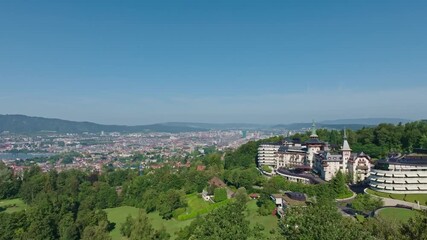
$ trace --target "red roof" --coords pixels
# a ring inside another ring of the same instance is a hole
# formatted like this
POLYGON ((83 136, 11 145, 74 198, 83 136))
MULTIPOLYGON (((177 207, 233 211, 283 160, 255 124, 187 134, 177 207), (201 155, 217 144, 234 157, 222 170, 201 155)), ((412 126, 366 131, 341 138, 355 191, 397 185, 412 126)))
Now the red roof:
POLYGON ((202 165, 198 165, 196 169, 198 171, 204 171, 206 168, 206 166, 202 165))
POLYGON ((256 193, 253 193, 249 194, 249 197, 252 198, 258 198, 259 196, 260 195, 256 193))
POLYGON ((222 180, 217 177, 213 177, 210 181, 209 179, 209 184, 217 187, 226 187, 226 185, 222 180))

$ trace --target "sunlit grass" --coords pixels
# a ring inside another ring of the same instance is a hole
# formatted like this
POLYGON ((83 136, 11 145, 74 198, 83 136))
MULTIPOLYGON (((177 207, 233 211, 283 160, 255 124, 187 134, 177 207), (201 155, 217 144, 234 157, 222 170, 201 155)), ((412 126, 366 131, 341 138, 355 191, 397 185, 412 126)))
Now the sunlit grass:
MULTIPOLYGON (((109 221, 116 224, 114 229, 110 232, 110 236, 115 240, 122 239, 127 239, 122 237, 120 233, 120 227, 125 221, 128 215, 130 215, 135 218, 137 217, 139 210, 138 208, 127 206, 121 206, 121 207, 105 209, 109 221)), ((174 219, 168 220, 162 219, 158 212, 154 212, 147 214, 150 221, 155 229, 161 229, 163 226, 171 236, 173 240, 175 237, 175 232, 179 231, 182 228, 190 224, 192 220, 178 221, 174 219)))
POLYGON ((5 208, 6 208, 5 212, 7 213, 11 213, 20 211, 25 210, 28 206, 19 198, 15 198, 17 199, 8 199, 0 200, 0 207, 5 208))
POLYGON ((395 208, 392 207, 388 208, 384 208, 380 210, 379 209, 378 216, 386 219, 395 220, 403 222, 407 222, 410 218, 416 216, 417 212, 417 211, 412 210, 403 208, 395 208))

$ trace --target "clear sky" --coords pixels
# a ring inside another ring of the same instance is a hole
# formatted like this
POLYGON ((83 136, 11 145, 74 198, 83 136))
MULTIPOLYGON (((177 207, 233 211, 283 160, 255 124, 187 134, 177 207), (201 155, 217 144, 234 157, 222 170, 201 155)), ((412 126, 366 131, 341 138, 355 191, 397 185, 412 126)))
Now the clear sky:
POLYGON ((119 124, 141 124, 173 121, 220 122, 283 123, 317 120, 370 117, 397 117, 413 119, 427 118, 427 1, 354 0, 320 1, 249 1, 216 0, 174 1, 22 1, 2 0, 0 6, 0 114, 19 114, 119 124))

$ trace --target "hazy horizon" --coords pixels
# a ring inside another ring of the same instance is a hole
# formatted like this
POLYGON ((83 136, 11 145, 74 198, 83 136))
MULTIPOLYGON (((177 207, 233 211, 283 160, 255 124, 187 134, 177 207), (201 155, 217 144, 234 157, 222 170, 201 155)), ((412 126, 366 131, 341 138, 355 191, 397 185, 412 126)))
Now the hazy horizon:
POLYGON ((366 122, 370 122, 374 120, 384 120, 379 123, 390 123, 386 120, 394 121, 401 120, 404 122, 409 121, 409 122, 413 121, 426 120, 424 119, 411 119, 395 117, 385 117, 363 118, 354 118, 330 119, 313 119, 310 121, 307 120, 295 122, 275 122, 269 123, 261 122, 257 123, 253 122, 207 122, 185 121, 177 121, 159 122, 155 122, 140 124, 111 123, 97 122, 81 119, 67 119, 55 117, 39 116, 28 115, 17 113, 11 113, 1 114, 0 115, 7 115, 33 117, 39 118, 54 119, 69 121, 80 122, 88 122, 97 124, 108 125, 136 126, 140 125, 161 124, 185 123, 192 124, 219 124, 217 125, 226 124, 241 124, 267 126, 281 125, 292 124, 298 124, 305 123, 312 124, 314 120, 314 124, 336 124, 340 125, 345 124, 356 124, 366 125, 366 122), (331 122, 335 122, 338 121, 338 123, 329 123, 331 122), (364 123, 358 123, 362 121, 364 123), (345 122, 347 123, 340 123, 345 122))
POLYGON ((416 120, 427 118, 427 30, 427 2, 423 1, 158 1, 153 2, 59 1, 1 1, 0 6, 0 26, 2 33, 0 40, 0 114, 20 114, 77 121, 87 121, 104 124, 137 125, 170 122, 241 123, 273 124, 359 118, 399 118, 416 120))

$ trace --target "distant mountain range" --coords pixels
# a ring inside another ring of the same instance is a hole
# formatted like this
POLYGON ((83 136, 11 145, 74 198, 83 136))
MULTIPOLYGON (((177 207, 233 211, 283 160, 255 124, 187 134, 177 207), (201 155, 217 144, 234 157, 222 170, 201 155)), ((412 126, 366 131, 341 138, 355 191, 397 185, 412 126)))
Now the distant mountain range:
POLYGON ((52 131, 62 133, 76 133, 89 132, 94 133, 103 131, 108 132, 180 132, 203 131, 207 131, 208 129, 189 126, 181 124, 157 124, 133 126, 117 125, 105 125, 88 122, 81 122, 39 117, 31 117, 23 115, 0 115, 0 132, 7 131, 17 133, 30 133, 46 131, 52 131))
MULTIPOLYGON (((312 123, 299 123, 271 125, 240 123, 219 124, 209 123, 173 122, 145 125, 129 126, 123 125, 106 125, 89 122, 81 122, 39 117, 33 117, 22 115, 0 115, 0 132, 7 131, 15 133, 33 133, 37 132, 50 131, 62 133, 77 133, 88 132, 95 133, 103 131, 108 132, 169 132, 173 133, 182 132, 205 131, 212 130, 224 130, 239 129, 244 130, 265 129, 278 129, 297 130, 311 127, 312 123)), ((390 118, 366 118, 364 119, 349 119, 325 121, 317 123, 318 128, 342 129, 345 127, 349 129, 359 129, 366 126, 372 126, 381 123, 391 123, 396 124, 400 122, 405 123, 411 121, 406 119, 390 118)))

